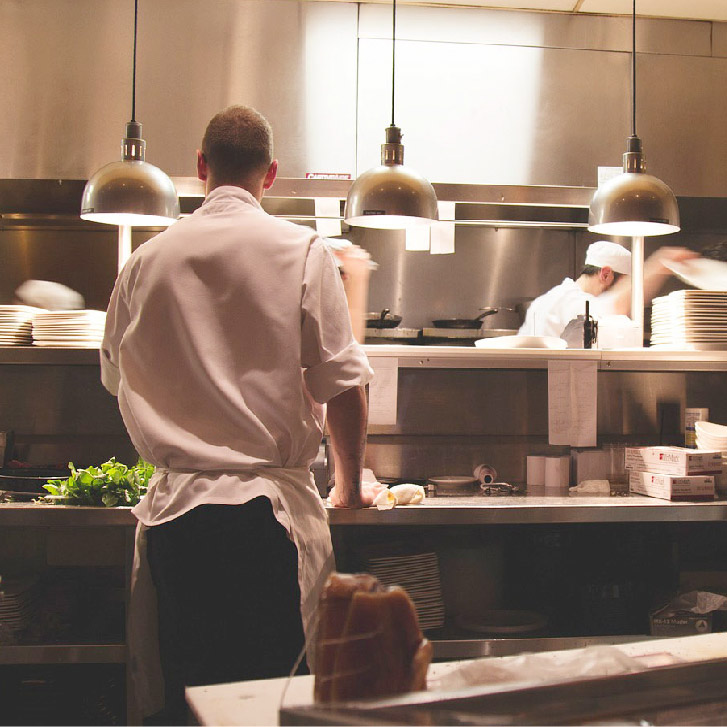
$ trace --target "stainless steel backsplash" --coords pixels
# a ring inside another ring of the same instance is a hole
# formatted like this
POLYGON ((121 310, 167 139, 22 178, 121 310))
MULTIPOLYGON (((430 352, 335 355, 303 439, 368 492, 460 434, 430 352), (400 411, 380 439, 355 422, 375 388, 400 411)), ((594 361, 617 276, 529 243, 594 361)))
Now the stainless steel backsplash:
MULTIPOLYGON (((403 128, 407 162, 434 182, 595 186, 597 166, 619 166, 629 131, 630 24, 627 18, 402 5, 397 12, 396 122, 403 128)), ((247 103, 260 109, 273 123, 282 177, 302 177, 308 172, 358 173, 375 164, 391 112, 390 9, 383 5, 282 0, 158 0, 140 3, 136 117, 144 124, 148 160, 173 176, 193 176, 195 152, 209 117, 229 103, 247 103)), ((0 179, 84 180, 103 164, 118 159, 124 124, 130 118, 133 3, 116 0, 4 0, 0 5, 0 66, 4 80, 0 116, 0 179)), ((684 231, 648 245, 683 244, 696 249, 727 234, 723 199, 727 194, 727 23, 638 19, 638 130, 643 139, 648 168, 680 194, 684 231)), ((545 373, 540 371, 404 372, 400 381, 403 405, 399 427, 371 430, 368 461, 381 476, 421 478, 433 474, 468 472, 479 461, 491 461, 507 479, 522 480, 524 455, 546 443, 545 373)), ((403 326, 423 327, 436 317, 473 317, 481 307, 522 305, 579 269, 592 235, 581 229, 515 229, 461 225, 457 227, 455 255, 441 256, 407 252, 398 233, 356 231, 350 237, 370 251, 380 266, 371 277, 370 310, 386 307, 403 316, 403 326)), ((5 366, 0 367, 0 430, 15 429, 21 456, 35 463, 98 461, 112 455, 134 457, 113 400, 100 386, 96 366, 5 366)), ((89 307, 105 309, 116 272, 116 231, 65 217, 55 220, 51 192, 35 219, 9 219, 14 207, 0 200, 0 303, 10 303, 16 286, 30 277, 54 279, 82 292, 89 307)), ((674 407, 709 406, 727 423, 724 373, 605 374, 599 377, 599 431, 605 442, 674 436, 674 407)), ((508 328, 519 326, 520 314, 507 311, 485 319, 485 327, 508 328)), ((134 244, 141 244, 153 231, 135 231, 134 244)))
MULTIPOLYGON (((402 5, 397 10, 396 121, 403 128, 407 162, 434 182, 595 186, 597 166, 619 166, 629 132, 630 24, 628 17, 599 16, 402 5)), ((194 175, 194 155, 209 117, 229 103, 246 103, 258 107, 273 123, 282 176, 301 177, 307 172, 358 173, 377 163, 384 130, 391 117, 391 11, 386 5, 282 0, 158 0, 140 3, 136 111, 148 143, 147 158, 173 176, 194 175)), ((3 152, 0 156, 0 178, 85 179, 102 165, 118 158, 121 136, 131 111, 133 3, 116 0, 4 0, 0 5, 0 65, 4 80, 0 118, 3 152)), ((727 23, 639 18, 637 25, 638 69, 638 132, 643 137, 648 168, 684 196, 723 196, 727 190, 727 126, 722 122, 727 114, 727 23)))

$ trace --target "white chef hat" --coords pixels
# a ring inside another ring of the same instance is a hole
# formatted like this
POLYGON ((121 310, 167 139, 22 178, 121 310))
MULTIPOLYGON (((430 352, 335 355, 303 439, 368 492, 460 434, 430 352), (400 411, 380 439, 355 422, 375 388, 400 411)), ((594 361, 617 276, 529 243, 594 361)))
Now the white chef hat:
POLYGON ((600 240, 591 244, 588 248, 586 253, 585 264, 601 268, 608 266, 615 272, 625 274, 631 274, 631 252, 619 244, 604 240, 600 240))

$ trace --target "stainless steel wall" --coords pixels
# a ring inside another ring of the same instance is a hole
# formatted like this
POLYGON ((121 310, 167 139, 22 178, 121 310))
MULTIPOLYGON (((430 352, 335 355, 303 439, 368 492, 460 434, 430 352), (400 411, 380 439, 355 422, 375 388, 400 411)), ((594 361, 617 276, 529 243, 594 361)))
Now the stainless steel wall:
MULTIPOLYGON (((548 446, 547 391, 547 370, 415 370, 400 370, 398 420, 396 426, 370 426, 367 447, 367 463, 380 477, 418 479, 447 474, 470 474, 478 463, 490 463, 505 481, 518 484, 525 481, 526 455, 568 453, 569 447, 548 446)), ((598 376, 598 444, 615 446, 655 444, 683 445, 683 413, 686 406, 709 407, 711 421, 727 421, 727 377, 721 372, 602 372, 598 376)))
MULTIPOLYGON (((399 6, 396 119, 405 132, 406 161, 434 181, 595 186, 597 165, 618 166, 628 132, 629 24, 627 19, 458 8, 399 6)), ((359 172, 376 162, 390 111, 390 14, 385 6, 286 0, 140 0, 137 116, 144 124, 149 160, 175 177, 194 174, 194 153, 209 117, 227 104, 241 102, 257 106, 273 123, 282 176, 299 177, 308 172, 359 172)), ((0 179, 83 179, 119 155, 119 143, 130 113, 133 1, 123 0, 1 0, 0 5, 0 70, 4 100, 0 107, 0 179)), ((639 20, 639 125, 649 168, 684 196, 707 198, 681 234, 657 242, 699 247, 722 237, 727 230, 720 198, 727 196, 727 98, 727 24, 660 20, 639 20)), ((506 478, 520 479, 524 454, 545 442, 544 374, 540 372, 428 372, 403 376, 401 427, 372 433, 369 461, 381 475, 420 477, 451 470, 464 471, 484 458, 499 466, 506 478)), ((380 266, 371 281, 371 309, 389 307, 404 316, 404 326, 421 327, 437 316, 472 316, 482 306, 511 306, 527 301, 578 270, 591 235, 585 231, 460 227, 452 257, 405 252, 398 233, 357 232, 352 237, 370 250, 380 266)), ((96 367, 32 367, 4 367, 0 379, 0 429, 15 428, 26 456, 35 463, 74 459, 88 462, 116 454, 132 455, 113 400, 99 387, 96 367)), ((11 302, 14 288, 29 276, 60 280, 83 293, 90 307, 105 308, 115 275, 115 230, 83 223, 45 221, 0 224, 0 303, 11 302)), ((724 375, 682 374, 632 377, 610 374, 599 380, 599 428, 605 438, 658 437, 657 404, 663 400, 702 407, 725 400, 724 375)), ((487 327, 515 327, 513 313, 487 318, 487 327)), ((138 230, 136 244, 151 233, 138 230)))
MULTIPOLYGON (((489 462, 507 482, 519 483, 524 481, 526 454, 558 453, 569 449, 547 445, 547 370, 496 370, 402 369, 399 375, 398 423, 393 426, 370 426, 366 462, 380 477, 418 479, 445 474, 469 474, 478 463, 489 462)), ((130 463, 137 457, 123 426, 115 399, 101 387, 98 365, 26 365, 0 364, 0 431, 14 430, 17 448, 14 455, 35 465, 63 464, 72 459, 76 464, 96 464, 113 456, 130 463)), ((601 372, 598 379, 598 421, 599 445, 650 444, 681 444, 683 412, 686 406, 709 407, 712 421, 727 422, 727 377, 721 372, 601 372)))
MULTIPOLYGON (((433 181, 595 186, 597 165, 619 165, 629 130, 630 25, 627 18, 405 5, 397 10, 396 120, 404 129, 407 161, 433 181)), ((209 116, 230 102, 256 105, 274 123, 282 175, 296 177, 310 171, 357 173, 376 163, 390 113, 391 12, 386 5, 283 0, 141 0, 139 23, 137 116, 144 124, 149 160, 176 177, 194 174, 193 155, 209 116)), ((101 165, 118 157, 121 134, 130 115, 133 6, 131 0, 4 0, 0 5, 0 62, 4 97, 0 112, 0 178, 86 178, 101 165)), ((644 140, 648 167, 683 196, 721 196, 727 193, 727 98, 721 91, 727 81, 727 24, 692 21, 642 19, 638 20, 639 132, 644 140)))
MULTIPOLYGON (((274 123, 282 176, 300 176, 313 165, 320 170, 353 168, 355 155, 355 82, 357 9, 355 5, 277 0, 142 0, 139 4, 137 117, 144 125, 148 160, 174 176, 195 175, 194 156, 209 117, 228 104, 245 103, 256 107, 274 123)), ((0 133, 4 148, 0 158, 0 178, 88 178, 98 167, 120 157, 120 141, 131 112, 132 50, 134 6, 133 0, 2 0, 0 7, 0 64, 4 101, 0 109, 0 133)))

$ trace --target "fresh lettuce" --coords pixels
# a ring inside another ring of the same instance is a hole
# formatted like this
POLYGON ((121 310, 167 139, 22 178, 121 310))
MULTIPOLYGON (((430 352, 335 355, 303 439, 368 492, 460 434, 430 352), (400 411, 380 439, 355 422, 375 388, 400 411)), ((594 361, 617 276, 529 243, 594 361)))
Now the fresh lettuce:
POLYGON ((154 472, 154 466, 141 459, 134 466, 130 467, 112 458, 98 467, 92 466, 82 469, 77 469, 72 462, 69 463, 70 477, 66 479, 49 479, 44 487, 59 504, 114 507, 136 505, 146 493, 149 481, 154 472))

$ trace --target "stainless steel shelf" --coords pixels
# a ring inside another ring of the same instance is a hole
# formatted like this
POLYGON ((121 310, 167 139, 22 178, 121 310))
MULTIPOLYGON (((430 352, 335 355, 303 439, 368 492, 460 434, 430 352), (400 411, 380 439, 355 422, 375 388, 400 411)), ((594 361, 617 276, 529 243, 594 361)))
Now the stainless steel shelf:
MULTIPOLYGON (((620 351, 571 349, 561 350, 535 349, 482 349, 465 346, 432 346, 382 343, 363 346, 368 356, 374 360, 378 357, 397 358, 400 368, 426 369, 431 368, 496 369, 501 368, 546 369, 550 360, 590 360, 598 362, 599 369, 606 371, 727 371, 727 351, 653 351, 649 349, 620 351)), ((0 364, 73 365, 99 365, 99 349, 44 348, 29 346, 0 346, 0 364)))
POLYGON ((127 650, 125 644, 80 644, 54 645, 0 645, 0 664, 43 664, 96 663, 126 663, 127 650))
POLYGON ((399 368, 422 369, 433 368, 491 368, 547 369, 549 360, 565 360, 596 361, 600 370, 612 371, 727 371, 727 351, 653 351, 649 349, 616 351, 612 350, 594 350, 574 349, 558 350, 540 349, 484 349, 462 346, 412 346, 392 344, 383 344, 374 346, 364 346, 368 356, 375 361, 376 357, 398 358, 399 368))
MULTIPOLYGON (((455 223, 469 225, 572 229, 587 227, 589 205, 595 189, 590 187, 457 184, 449 183, 433 183, 438 200, 454 202, 455 223)), ((51 226, 81 229, 93 224, 80 220, 78 213, 85 180, 3 179, 0 183, 0 229, 25 229, 51 226)), ((278 178, 273 188, 262 200, 264 210, 273 215, 302 222, 316 219, 316 198, 339 198, 339 220, 343 213, 343 203, 353 182, 349 179, 322 179, 278 178)), ((204 186, 197 178, 175 176, 174 182, 179 194, 182 214, 189 214, 203 202, 204 186)))
POLYGON ((48 365, 99 365, 99 349, 73 348, 60 348, 29 346, 0 346, 0 364, 14 364, 25 365, 29 364, 48 365))

